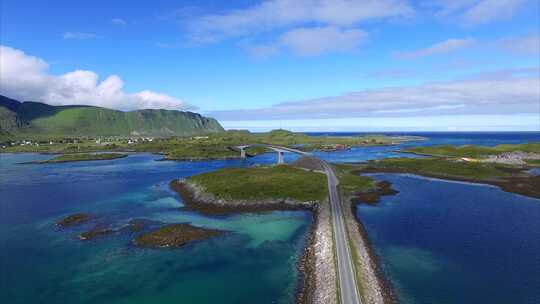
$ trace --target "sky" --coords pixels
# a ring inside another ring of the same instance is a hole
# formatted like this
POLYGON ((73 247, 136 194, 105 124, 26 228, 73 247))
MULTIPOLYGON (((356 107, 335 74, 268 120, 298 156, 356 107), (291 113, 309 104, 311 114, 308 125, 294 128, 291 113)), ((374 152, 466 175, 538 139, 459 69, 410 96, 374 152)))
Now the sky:
POLYGON ((224 127, 262 131, 277 128, 307 131, 540 131, 540 0, 271 0, 261 1, 183 0, 127 1, 123 0, 65 1, 0 0, 0 94, 19 100, 40 101, 55 105, 84 104, 126 110, 157 108, 194 111, 217 118, 224 127))

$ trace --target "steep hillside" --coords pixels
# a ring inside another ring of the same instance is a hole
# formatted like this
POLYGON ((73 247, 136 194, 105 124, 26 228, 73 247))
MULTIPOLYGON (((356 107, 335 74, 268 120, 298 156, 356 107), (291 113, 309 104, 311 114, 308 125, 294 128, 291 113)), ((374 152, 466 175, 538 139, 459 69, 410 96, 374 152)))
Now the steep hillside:
POLYGON ((163 137, 177 135, 187 135, 223 131, 222 127, 215 119, 202 116, 196 113, 170 110, 140 110, 126 112, 91 106, 52 106, 37 102, 25 102, 21 103, 0 95, 0 131, 14 135, 35 136, 146 136, 163 137))

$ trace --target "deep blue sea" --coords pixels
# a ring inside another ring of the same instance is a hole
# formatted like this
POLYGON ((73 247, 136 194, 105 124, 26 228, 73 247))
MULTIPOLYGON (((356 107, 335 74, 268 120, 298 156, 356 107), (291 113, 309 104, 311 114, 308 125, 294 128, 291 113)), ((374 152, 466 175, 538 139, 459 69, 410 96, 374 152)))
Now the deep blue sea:
POLYGON ((364 224, 370 239, 381 258, 384 271, 396 289, 399 299, 404 303, 428 304, 433 303, 447 304, 454 303, 514 303, 529 304, 540 303, 540 200, 504 192, 497 187, 424 178, 416 176, 393 174, 377 174, 375 178, 392 182, 394 188, 401 192, 396 195, 384 197, 377 206, 359 205, 357 214, 364 224))
MULTIPOLYGON (((182 200, 167 187, 170 180, 224 167, 248 166, 275 162, 276 155, 266 154, 245 160, 188 162, 156 161, 160 156, 148 154, 133 154, 126 158, 107 161, 35 165, 20 165, 25 161, 48 159, 51 155, 29 154, 0 154, 0 303, 293 303, 299 277, 297 266, 312 219, 309 212, 294 211, 224 216, 207 216, 181 210, 182 200), (120 230, 131 218, 151 221, 150 229, 168 223, 189 222, 197 226, 230 230, 225 236, 171 250, 140 249, 132 245, 134 234, 120 230), (97 217, 83 227, 59 229, 53 224, 55 220, 73 212, 89 212, 97 217), (78 233, 98 225, 105 225, 120 229, 112 235, 87 242, 77 240, 78 233)), ((527 300, 538 296, 538 269, 540 202, 493 188, 442 182, 429 182, 403 177, 389 176, 401 192, 398 196, 386 198, 380 206, 359 209, 360 218, 364 221, 377 251, 383 256, 384 269, 396 287, 404 303, 487 303, 476 299, 473 290, 479 288, 476 297, 494 295, 488 299, 502 299, 497 303, 534 303, 527 300), (511 298, 518 301, 501 301, 511 298)), ((442 144, 494 144, 540 141, 540 133, 420 133, 429 140, 402 144, 398 146, 355 148, 350 150, 316 154, 326 160, 340 162, 413 155, 394 152, 402 146, 442 144)), ((297 156, 286 154, 286 161, 293 161, 297 156)))

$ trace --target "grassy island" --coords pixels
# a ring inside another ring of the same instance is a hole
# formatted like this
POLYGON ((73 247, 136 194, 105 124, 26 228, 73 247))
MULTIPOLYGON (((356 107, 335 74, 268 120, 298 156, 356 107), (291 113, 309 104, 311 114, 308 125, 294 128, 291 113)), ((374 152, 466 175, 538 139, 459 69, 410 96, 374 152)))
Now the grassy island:
POLYGON ((223 169, 213 172, 192 176, 187 181, 197 184, 220 199, 231 200, 248 200, 253 201, 271 199, 290 199, 300 201, 322 201, 326 198, 327 194, 326 176, 324 174, 312 172, 285 165, 277 166, 266 166, 246 168, 231 168, 223 169))
POLYGON ((298 168, 287 165, 278 166, 260 166, 248 168, 228 168, 193 176, 185 180, 176 180, 171 182, 171 188, 179 193, 185 203, 185 208, 208 214, 227 214, 243 212, 255 212, 277 210, 311 209, 327 199, 327 182, 325 174, 298 168))
POLYGON ((354 173, 355 166, 346 164, 335 164, 334 166, 337 176, 339 180, 339 185, 341 192, 344 196, 355 194, 355 193, 368 191, 374 189, 376 185, 374 180, 368 177, 357 174, 354 173))
POLYGON ((31 163, 39 163, 43 164, 50 163, 59 163, 70 162, 87 161, 110 160, 127 157, 127 154, 115 153, 100 153, 94 154, 80 153, 75 154, 66 154, 57 156, 49 160, 33 162, 31 163))
POLYGON ((380 196, 393 195, 399 192, 393 189, 391 183, 384 181, 377 182, 372 178, 358 174, 357 170, 357 166, 346 164, 333 164, 339 181, 339 185, 341 193, 347 201, 348 200, 354 203, 360 202, 364 203, 373 204, 380 202, 380 196))
POLYGON ((505 191, 516 193, 536 198, 540 198, 540 176, 534 176, 526 173, 526 168, 486 162, 470 162, 457 159, 437 158, 395 158, 370 161, 364 165, 359 166, 357 172, 363 172, 367 173, 372 172, 408 173, 437 178, 490 184, 498 186, 505 191))
POLYGON ((139 246, 146 247, 167 247, 171 248, 183 246, 189 242, 204 240, 210 238, 219 236, 224 234, 224 231, 195 227, 185 223, 178 224, 172 224, 164 226, 154 231, 142 234, 134 240, 134 243, 139 246))

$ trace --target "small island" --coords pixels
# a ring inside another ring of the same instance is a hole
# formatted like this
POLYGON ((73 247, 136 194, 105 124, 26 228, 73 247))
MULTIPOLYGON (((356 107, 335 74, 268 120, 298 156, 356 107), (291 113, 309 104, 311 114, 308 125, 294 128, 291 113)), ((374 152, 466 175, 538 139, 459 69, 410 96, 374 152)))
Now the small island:
POLYGON ((31 163, 36 164, 44 164, 59 163, 72 162, 87 161, 91 161, 110 160, 127 157, 127 154, 117 153, 78 153, 74 154, 66 154, 60 155, 48 160, 40 161, 28 162, 25 164, 31 163))
POLYGON ((81 224, 90 220, 92 216, 88 214, 84 213, 76 213, 67 216, 57 221, 56 224, 61 227, 66 227, 73 226, 81 224))
POLYGON ((96 227, 88 231, 84 232, 79 235, 79 239, 83 241, 85 241, 93 239, 110 234, 114 232, 114 230, 110 228, 96 227))
POLYGON ((135 239, 134 242, 137 246, 145 247, 168 248, 173 248, 183 246, 190 242, 204 240, 222 235, 226 232, 219 230, 209 229, 197 227, 184 223, 172 224, 164 226, 154 231, 142 234, 135 239))
POLYGON ((320 202, 325 201, 327 194, 326 177, 323 173, 315 172, 287 165, 277 166, 259 166, 248 168, 228 168, 193 176, 184 180, 176 180, 171 183, 171 187, 181 195, 187 209, 194 210, 209 214, 220 214, 276 210, 305 209, 310 209, 320 202))

